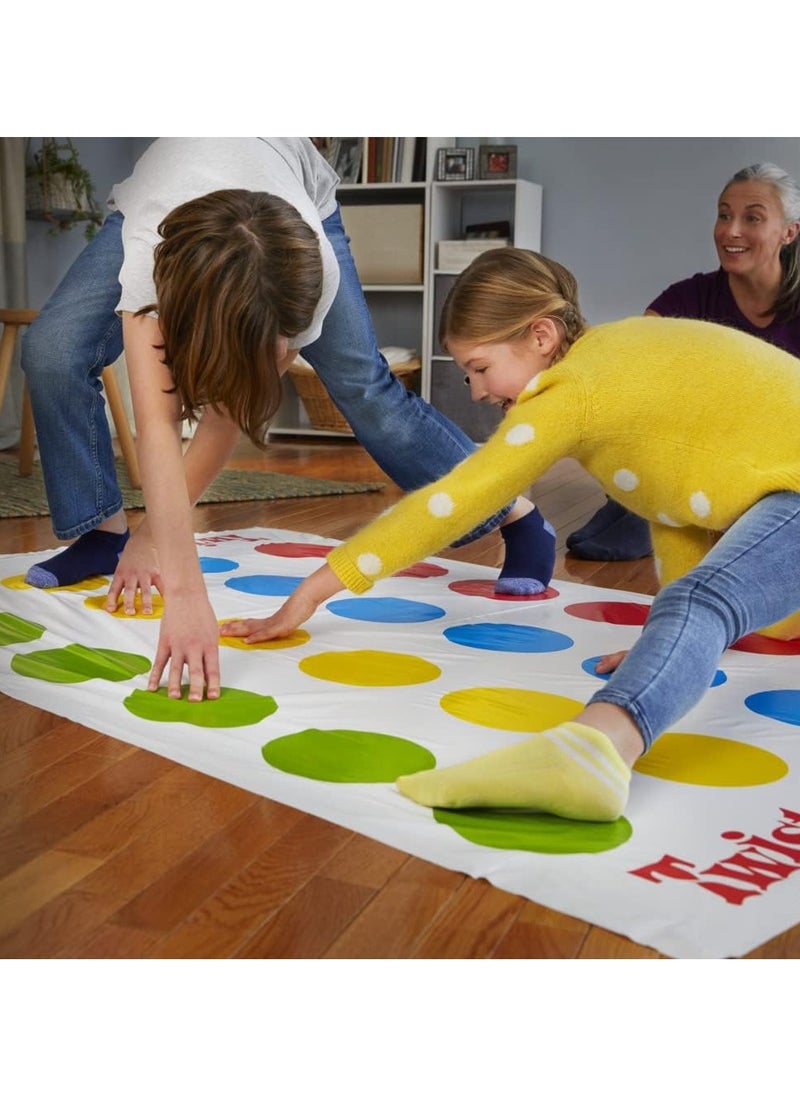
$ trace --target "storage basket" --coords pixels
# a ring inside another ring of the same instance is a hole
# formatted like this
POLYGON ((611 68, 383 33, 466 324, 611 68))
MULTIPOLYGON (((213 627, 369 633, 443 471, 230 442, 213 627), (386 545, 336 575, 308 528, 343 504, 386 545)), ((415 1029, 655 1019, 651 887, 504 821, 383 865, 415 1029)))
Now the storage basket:
MULTIPOLYGON (((288 372, 297 393, 303 404, 312 426, 316 429, 351 434, 352 430, 349 424, 332 401, 326 389, 311 366, 299 356, 290 367, 288 372)), ((415 374, 420 370, 420 361, 417 357, 410 360, 390 365, 393 374, 404 383, 407 389, 412 390, 415 374)))

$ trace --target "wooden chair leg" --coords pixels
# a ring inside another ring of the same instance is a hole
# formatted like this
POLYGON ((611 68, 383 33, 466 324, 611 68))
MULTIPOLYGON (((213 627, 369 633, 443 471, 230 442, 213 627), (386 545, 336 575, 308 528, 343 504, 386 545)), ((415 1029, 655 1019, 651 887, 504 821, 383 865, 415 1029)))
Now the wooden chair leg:
POLYGON ((102 379, 106 397, 116 429, 117 437, 128 474, 131 485, 136 488, 141 487, 141 482, 135 445, 126 411, 116 377, 112 366, 107 366, 103 372, 102 379))
POLYGON ((26 384, 23 390, 23 402, 21 424, 21 431, 19 447, 19 475, 24 476, 31 476, 33 467, 35 444, 35 430, 30 398, 26 384))

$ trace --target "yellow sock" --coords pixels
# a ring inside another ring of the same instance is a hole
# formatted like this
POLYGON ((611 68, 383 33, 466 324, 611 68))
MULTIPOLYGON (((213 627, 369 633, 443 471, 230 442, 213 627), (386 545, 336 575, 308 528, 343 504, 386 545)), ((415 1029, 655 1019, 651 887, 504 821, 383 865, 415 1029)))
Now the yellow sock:
POLYGON ((570 721, 544 732, 530 734, 521 742, 489 753, 464 763, 443 769, 435 769, 400 777, 396 784, 401 793, 421 804, 429 807, 462 808, 470 807, 527 809, 579 820, 612 821, 621 815, 626 805, 631 774, 607 736, 591 727, 570 721))

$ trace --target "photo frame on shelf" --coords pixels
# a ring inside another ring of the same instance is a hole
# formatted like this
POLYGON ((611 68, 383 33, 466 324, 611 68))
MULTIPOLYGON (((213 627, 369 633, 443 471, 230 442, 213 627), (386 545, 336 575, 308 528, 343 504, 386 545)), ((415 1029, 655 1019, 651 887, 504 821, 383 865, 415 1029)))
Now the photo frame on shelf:
POLYGON ((474 148, 465 148, 453 147, 437 149, 436 166, 436 181, 465 181, 474 179, 474 148))
POLYGON ((479 178, 484 180, 491 179, 515 179, 517 172, 517 145, 481 145, 479 149, 479 178))

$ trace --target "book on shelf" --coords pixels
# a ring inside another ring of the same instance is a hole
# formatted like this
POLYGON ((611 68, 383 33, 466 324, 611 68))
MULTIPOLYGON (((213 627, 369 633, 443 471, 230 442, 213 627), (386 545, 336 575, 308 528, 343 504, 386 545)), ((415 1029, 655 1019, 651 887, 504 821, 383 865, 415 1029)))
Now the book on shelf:
POLYGON ((426 177, 427 139, 423 137, 327 137, 311 139, 315 145, 337 173, 343 183, 401 183, 424 182, 426 177))

